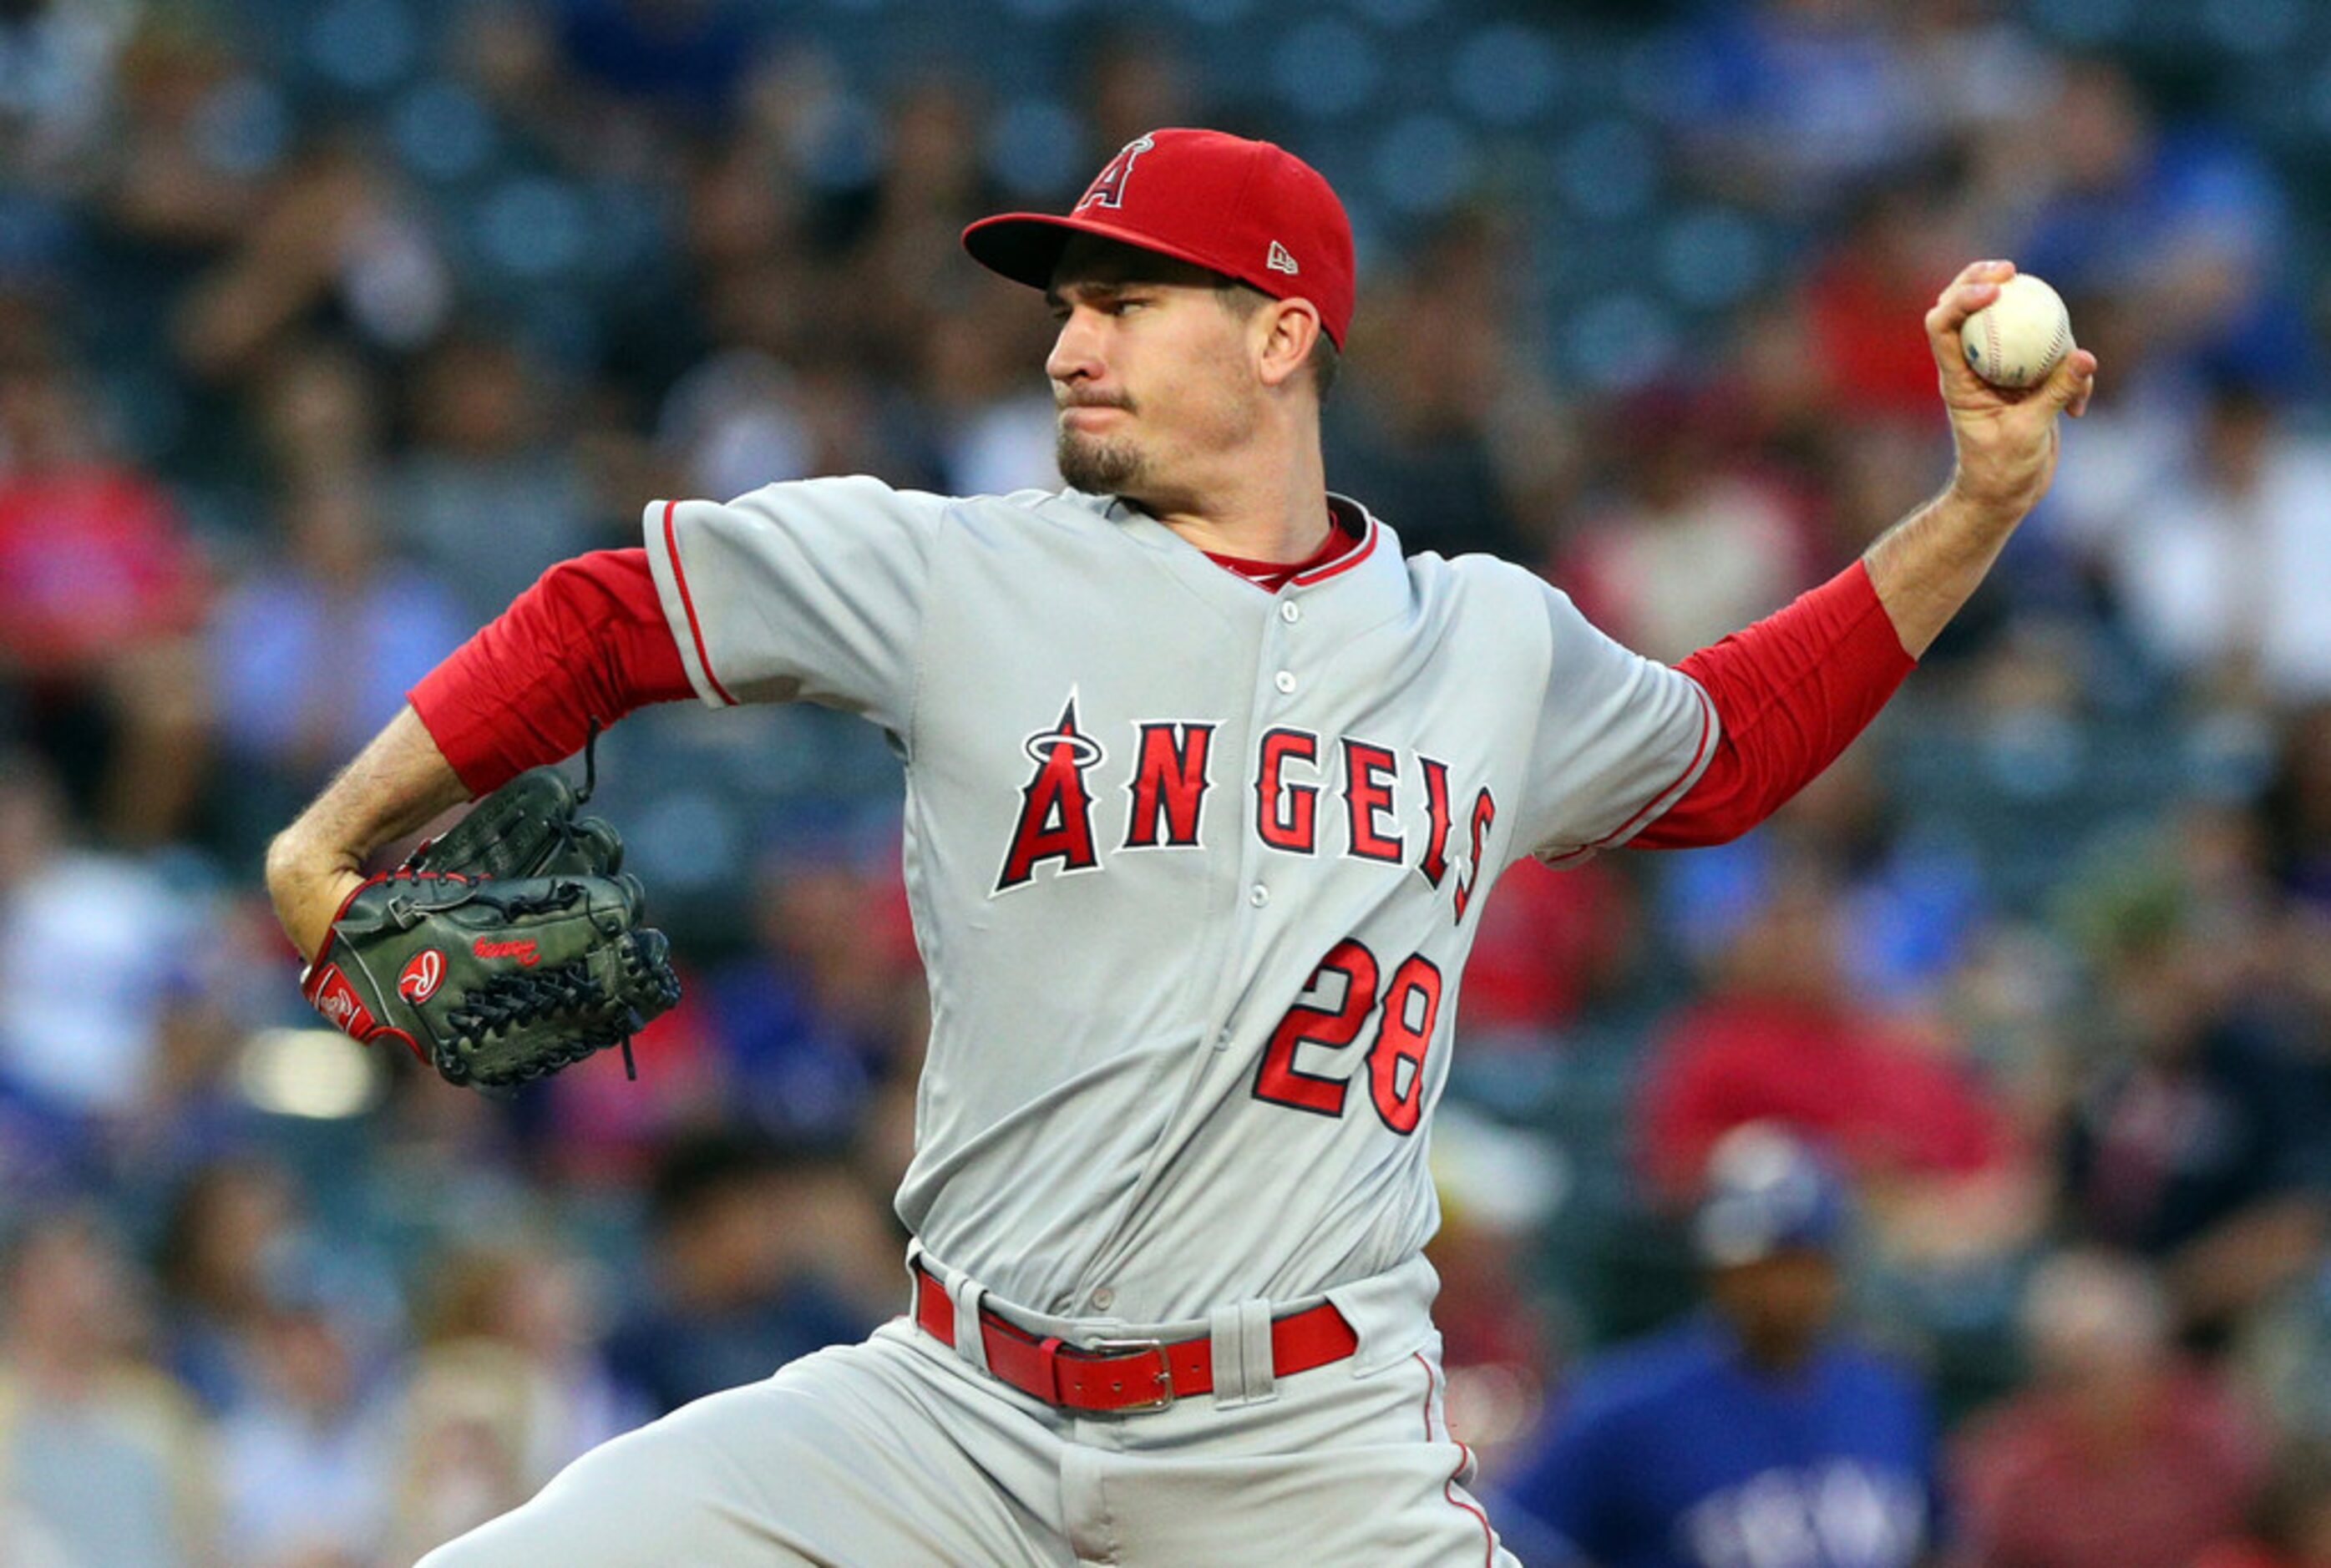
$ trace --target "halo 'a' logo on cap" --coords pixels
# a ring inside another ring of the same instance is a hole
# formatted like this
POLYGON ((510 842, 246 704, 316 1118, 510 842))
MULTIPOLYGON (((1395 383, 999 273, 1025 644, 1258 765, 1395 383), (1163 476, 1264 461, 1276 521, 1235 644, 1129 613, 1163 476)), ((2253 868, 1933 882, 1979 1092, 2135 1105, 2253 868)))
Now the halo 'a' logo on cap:
POLYGON ((1280 242, 1274 240, 1270 243, 1265 264, 1268 269, 1292 276, 1299 274, 1299 269, 1294 257, 1280 242))
POLYGON ((1093 181, 1071 211, 1081 211, 1089 205, 1114 209, 1121 208, 1126 183, 1139 154, 1151 149, 1155 144, 1149 136, 1144 135, 1127 144, 1093 181))

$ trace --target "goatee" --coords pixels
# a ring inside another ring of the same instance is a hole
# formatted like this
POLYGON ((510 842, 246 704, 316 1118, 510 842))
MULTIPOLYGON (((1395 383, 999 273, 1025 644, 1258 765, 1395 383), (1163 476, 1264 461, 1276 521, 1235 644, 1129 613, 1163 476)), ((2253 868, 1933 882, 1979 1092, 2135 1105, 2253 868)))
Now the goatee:
POLYGON ((1125 494, 1136 484, 1145 469, 1141 452, 1133 444, 1097 439, 1062 428, 1058 434, 1055 457, 1061 478, 1072 489, 1090 494, 1125 494))

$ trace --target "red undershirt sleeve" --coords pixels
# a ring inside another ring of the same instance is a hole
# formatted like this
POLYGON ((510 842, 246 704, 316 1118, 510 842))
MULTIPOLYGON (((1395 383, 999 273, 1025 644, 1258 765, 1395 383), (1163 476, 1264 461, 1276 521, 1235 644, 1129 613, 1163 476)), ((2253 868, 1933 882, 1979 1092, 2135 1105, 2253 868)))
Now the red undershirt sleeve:
POLYGON ((472 796, 484 794, 530 767, 560 760, 584 746, 593 719, 603 727, 642 706, 693 695, 677 645, 661 607, 643 548, 597 551, 557 564, 406 694, 424 727, 472 796))
POLYGON ((1686 658, 1677 666, 1706 689, 1721 722, 1721 738, 1710 764, 1690 790, 1631 841, 1641 848, 1689 848, 1725 842, 1757 825, 1832 762, 1869 724, 1914 667, 1862 565, 1859 562, 1775 613, 1686 658))

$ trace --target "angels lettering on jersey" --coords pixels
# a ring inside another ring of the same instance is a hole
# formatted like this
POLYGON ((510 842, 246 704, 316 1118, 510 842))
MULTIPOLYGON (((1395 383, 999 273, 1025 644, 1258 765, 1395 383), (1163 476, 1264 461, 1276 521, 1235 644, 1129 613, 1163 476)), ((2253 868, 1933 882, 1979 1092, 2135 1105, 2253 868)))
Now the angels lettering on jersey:
MULTIPOLYGON (((1264 730, 1236 771, 1241 788, 1251 789, 1251 827, 1266 851, 1294 855, 1332 854, 1413 870, 1429 889, 1449 894, 1452 922, 1460 922, 1473 898, 1498 807, 1489 787, 1465 792, 1443 761, 1352 736, 1329 736, 1283 725, 1264 730)), ((1051 727, 1025 736, 1020 747, 1031 767, 992 896, 1027 887, 1041 878, 1106 870, 1110 854, 1203 848, 1218 787, 1217 723, 1197 719, 1156 719, 1127 725, 1122 734, 1105 737, 1084 726, 1073 688, 1051 727)))

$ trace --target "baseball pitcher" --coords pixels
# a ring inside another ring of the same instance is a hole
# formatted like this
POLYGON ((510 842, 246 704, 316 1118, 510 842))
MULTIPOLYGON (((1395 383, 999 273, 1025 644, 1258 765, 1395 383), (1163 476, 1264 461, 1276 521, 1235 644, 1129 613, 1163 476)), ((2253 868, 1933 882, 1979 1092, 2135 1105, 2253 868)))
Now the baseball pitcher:
POLYGON ((1425 1152, 1482 898, 1518 856, 1565 864, 1613 846, 1713 843, 1747 830, 1826 765, 1872 717, 1979 579, 2053 471, 2056 415, 2086 405, 2096 361, 2079 352, 2029 393, 1989 388, 1961 360, 1956 331, 2014 270, 1979 262, 1950 284, 1926 319, 1959 454, 1950 485, 1825 587, 1671 669, 1614 645, 1538 576, 1492 558, 1405 555, 1391 526, 1326 487, 1318 413, 1356 304, 1354 251, 1343 207, 1320 175, 1278 147, 1199 129, 1158 129, 1120 150, 1066 215, 1004 214, 966 231, 974 259, 1043 293, 1059 329, 1045 367, 1058 406, 1061 490, 950 499, 851 476, 647 506, 642 546, 562 563, 411 693, 409 706, 272 845, 269 884, 319 1004, 359 1038, 389 1034, 465 1082, 523 1079, 627 1036, 671 995, 662 949, 602 829, 555 812, 549 852, 481 858, 471 844, 367 882, 357 869, 376 847, 581 746, 591 727, 653 701, 826 703, 881 727, 906 773, 904 867, 933 1006, 913 1159, 896 1203, 912 1236, 904 1316, 872 1335, 686 1408, 581 1459, 527 1506, 432 1554, 428 1568, 994 1564, 1496 1564, 1514 1561, 1469 1489, 1473 1459, 1447 1424, 1425 1243, 1437 1221, 1425 1152), (569 981, 528 988, 527 943, 569 981))

